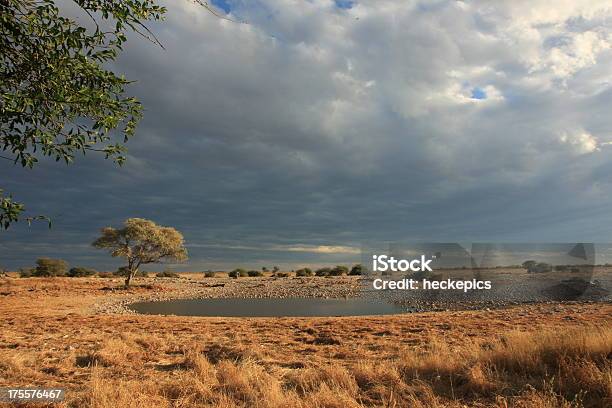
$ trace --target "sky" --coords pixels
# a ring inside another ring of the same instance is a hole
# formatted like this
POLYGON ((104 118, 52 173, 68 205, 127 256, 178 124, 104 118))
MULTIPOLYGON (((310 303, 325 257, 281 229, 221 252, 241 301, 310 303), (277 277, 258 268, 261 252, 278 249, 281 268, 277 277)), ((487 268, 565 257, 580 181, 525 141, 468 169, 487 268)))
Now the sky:
POLYGON ((363 242, 412 241, 447 242, 611 242, 612 218, 612 48, 612 4, 608 1, 557 1, 554 8, 547 1, 446 1, 218 0, 213 3, 222 19, 190 1, 168 1, 167 20, 150 26, 165 49, 133 35, 112 70, 136 81, 128 90, 142 101, 146 111, 135 136, 128 144, 128 161, 121 169, 97 156, 80 157, 69 167, 45 159, 32 171, 0 162, 0 183, 16 200, 26 202, 29 214, 46 214, 53 218, 52 230, 43 223, 19 223, 0 233, 0 266, 15 268, 32 265, 36 258, 44 256, 67 259, 71 264, 112 270, 122 263, 90 245, 103 226, 119 226, 128 217, 144 217, 183 232, 191 259, 186 264, 169 266, 176 270, 199 270, 280 265, 285 268, 356 262, 363 242))

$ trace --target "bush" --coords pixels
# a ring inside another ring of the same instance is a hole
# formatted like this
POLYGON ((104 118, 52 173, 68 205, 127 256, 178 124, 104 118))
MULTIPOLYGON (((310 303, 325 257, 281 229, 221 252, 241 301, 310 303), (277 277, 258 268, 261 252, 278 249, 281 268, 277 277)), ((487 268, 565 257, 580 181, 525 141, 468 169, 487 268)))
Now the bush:
POLYGON ((330 276, 331 272, 331 269, 327 267, 323 268, 320 268, 315 271, 315 275, 318 276, 330 276))
POLYGON ((216 273, 213 271, 209 271, 211 270, 204 272, 204 277, 207 278, 212 278, 216 276, 216 273))
POLYGON ((552 265, 545 263, 541 262, 531 266, 528 268, 528 272, 531 273, 544 273, 552 271, 552 265))
POLYGON ((114 273, 108 272, 99 272, 98 275, 98 277, 103 278, 112 278, 116 276, 114 273))
POLYGON ((33 276, 42 277, 65 276, 68 269, 68 264, 66 261, 59 259, 43 258, 39 258, 36 262, 37 265, 33 273, 33 276))
POLYGON ((161 278, 180 278, 180 276, 176 273, 168 271, 164 271, 156 274, 156 277, 161 278))
POLYGON ((262 272, 255 270, 250 270, 252 271, 248 271, 247 273, 249 277, 260 277, 264 276, 262 272))
MULTIPOLYGON (((115 276, 127 277, 129 273, 129 269, 127 267, 123 266, 116 269, 118 270, 113 273, 115 276)), ((150 274, 146 271, 142 270, 138 270, 134 276, 137 277, 148 277, 149 275, 150 274)))
POLYGON ((28 278, 32 276, 35 270, 34 268, 20 268, 19 271, 19 276, 22 278, 28 278))
POLYGON ((128 275, 129 271, 127 267, 123 266, 121 267, 119 267, 113 274, 116 276, 126 277, 128 275))
POLYGON ((289 277, 289 273, 287 272, 277 272, 273 275, 276 277, 283 277, 281 278, 289 277))
POLYGON ((351 269, 349 273, 349 275, 354 276, 362 275, 363 271, 363 266, 360 264, 355 264, 351 269))
POLYGON ((93 269, 89 268, 81 267, 74 267, 69 270, 67 276, 72 277, 83 277, 92 276, 97 274, 97 271, 93 269))
POLYGON ((228 274, 229 276, 230 277, 235 278, 244 277, 248 276, 248 273, 243 269, 238 268, 236 269, 235 269, 228 274))
POLYGON ((296 276, 300 277, 311 276, 314 274, 310 268, 302 268, 295 271, 296 275, 296 276))
POLYGON ((330 272, 330 276, 339 276, 348 274, 349 271, 347 267, 338 265, 339 266, 334 267, 330 272))

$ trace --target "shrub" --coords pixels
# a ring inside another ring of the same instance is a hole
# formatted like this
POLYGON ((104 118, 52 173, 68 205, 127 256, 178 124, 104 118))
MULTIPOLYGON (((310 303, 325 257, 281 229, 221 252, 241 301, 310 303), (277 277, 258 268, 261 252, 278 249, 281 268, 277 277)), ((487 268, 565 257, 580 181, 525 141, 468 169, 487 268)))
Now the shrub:
POLYGON ((287 272, 277 272, 273 275, 276 277, 283 277, 281 278, 289 277, 289 273, 287 272))
POLYGON ((99 272, 98 275, 98 277, 103 278, 112 278, 116 276, 114 273, 108 272, 99 272))
POLYGON ((36 262, 37 265, 33 273, 33 276, 43 277, 58 276, 65 276, 68 269, 68 264, 66 261, 59 259, 43 258, 39 258, 36 262))
MULTIPOLYGON (((127 277, 129 274, 129 270, 127 267, 123 266, 116 269, 118 270, 113 273, 115 276, 127 277)), ((135 273, 134 277, 147 277, 149 276, 149 272, 143 270, 139 270, 135 273)))
POLYGON ((312 270, 309 268, 302 268, 295 271, 296 275, 296 276, 301 277, 308 276, 312 276, 313 274, 312 270))
POLYGON ((121 267, 120 267, 113 273, 115 276, 119 276, 124 277, 128 276, 129 272, 128 268, 124 266, 121 267))
POLYGON ((323 268, 320 268, 315 271, 315 275, 318 276, 330 276, 331 272, 331 269, 327 267, 323 268))
POLYGON ((262 272, 255 270, 251 270, 247 272, 247 273, 249 277, 260 277, 264 276, 262 272))
POLYGON ((354 276, 358 275, 362 275, 363 271, 363 266, 360 264, 355 264, 351 269, 349 273, 349 275, 354 276))
POLYGON ((235 269, 228 274, 229 276, 230 277, 235 278, 244 277, 248 276, 247 272, 243 269, 238 268, 236 269, 235 269))
POLYGON ((180 276, 176 273, 168 271, 164 271, 156 274, 156 277, 163 278, 179 278, 180 276))
MULTIPOLYGON (((409 275, 411 279, 421 280, 427 278, 431 276, 431 272, 427 271, 417 271, 409 275)), ((391 274, 388 272, 383 272, 383 275, 387 274, 391 274)))
POLYGON ((530 270, 538 263, 534 260, 528 260, 522 263, 522 267, 528 270, 528 272, 532 272, 530 270))
POLYGON ((19 271, 19 276, 22 278, 28 278, 32 276, 35 270, 34 268, 20 268, 19 271))
POLYGON ((216 273, 213 271, 209 271, 211 270, 204 272, 204 277, 207 278, 212 278, 216 276, 216 273))
POLYGON ((552 265, 551 265, 547 263, 540 262, 542 263, 538 263, 530 268, 528 270, 529 273, 544 273, 552 271, 552 265))
POLYGON ((348 274, 349 271, 347 267, 338 265, 332 269, 331 268, 330 275, 333 276, 339 276, 348 274))
POLYGON ((67 276, 72 277, 83 277, 92 276, 98 273, 94 269, 82 267, 74 267, 69 270, 67 276))

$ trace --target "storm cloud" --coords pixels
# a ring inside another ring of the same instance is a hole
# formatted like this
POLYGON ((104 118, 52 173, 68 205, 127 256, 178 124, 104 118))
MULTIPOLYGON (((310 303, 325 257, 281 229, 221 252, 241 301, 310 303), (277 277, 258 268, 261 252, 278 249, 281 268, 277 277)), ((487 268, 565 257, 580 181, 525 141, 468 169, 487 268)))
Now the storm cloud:
POLYGON ((422 240, 435 241, 610 241, 612 175, 612 87, 612 6, 609 1, 558 1, 553 8, 546 1, 366 1, 230 0, 216 3, 223 19, 188 1, 168 2, 167 21, 151 26, 165 49, 134 36, 113 69, 137 81, 129 90, 143 102, 146 111, 135 138, 128 143, 129 159, 122 169, 91 155, 68 167, 45 161, 31 171, 0 162, 0 185, 27 204, 29 213, 53 216, 54 226, 18 224, 0 235, 0 266, 15 267, 31 265, 37 256, 53 256, 101 268, 116 266, 108 256, 88 246, 100 228, 138 215, 184 232, 192 259, 178 269, 192 270, 277 264, 289 267, 359 260, 358 249, 364 241, 422 240))

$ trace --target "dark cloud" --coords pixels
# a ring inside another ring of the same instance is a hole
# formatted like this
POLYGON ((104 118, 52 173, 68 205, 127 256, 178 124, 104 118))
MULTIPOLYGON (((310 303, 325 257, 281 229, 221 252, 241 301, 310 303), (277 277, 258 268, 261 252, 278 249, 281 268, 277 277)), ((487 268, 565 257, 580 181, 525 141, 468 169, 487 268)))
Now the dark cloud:
POLYGON ((90 156, 69 167, 46 162, 31 171, 0 163, 1 185, 28 204, 30 214, 50 214, 55 227, 18 225, 0 234, 0 263, 12 267, 30 265, 37 256, 56 256, 87 265, 110 267, 109 257, 89 247, 98 229, 138 215, 182 230, 190 246, 191 260, 183 269, 279 264, 288 266, 359 260, 354 251, 335 247, 359 248, 361 242, 375 240, 608 241, 611 162, 607 143, 612 139, 610 118, 610 9, 597 2, 573 2, 552 11, 545 2, 518 7, 515 3, 440 1, 434 6, 384 0, 355 2, 311 1, 298 6, 286 0, 223 1, 229 17, 242 23, 218 19, 189 2, 171 2, 167 21, 153 27, 166 50, 133 37, 114 69, 139 81, 130 89, 146 105, 145 117, 129 146, 130 158, 123 168, 90 156))

